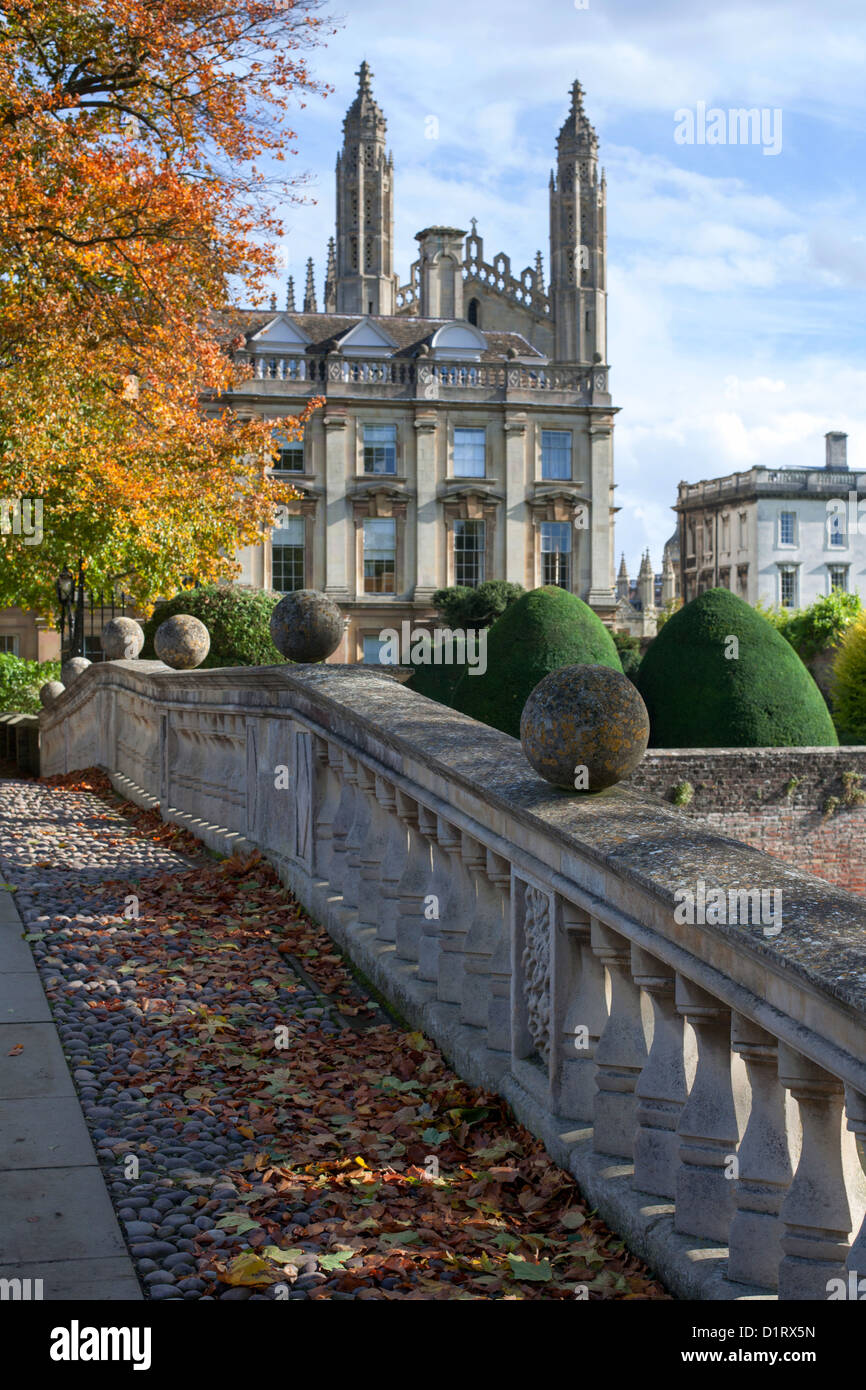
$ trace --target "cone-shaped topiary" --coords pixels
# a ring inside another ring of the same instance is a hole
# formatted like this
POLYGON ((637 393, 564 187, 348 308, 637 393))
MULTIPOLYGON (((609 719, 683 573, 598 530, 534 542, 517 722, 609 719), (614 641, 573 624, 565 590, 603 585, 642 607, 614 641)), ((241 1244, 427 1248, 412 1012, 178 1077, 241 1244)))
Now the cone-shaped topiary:
POLYGON ((465 671, 454 693, 454 706, 460 711, 514 737, 519 737, 521 713, 530 693, 545 676, 562 667, 576 665, 603 665, 621 673, 622 667, 611 635, 594 612, 578 597, 559 587, 549 586, 530 591, 511 604, 487 632, 487 671, 476 675, 465 671))
POLYGON ((843 743, 866 744, 866 611, 846 631, 833 665, 832 699, 835 719, 843 743))
POLYGON ((702 593, 670 618, 647 650, 634 681, 646 704, 651 720, 650 747, 744 747, 835 746, 839 742, 824 700, 804 664, 776 629, 759 613, 725 588, 715 588, 702 593))

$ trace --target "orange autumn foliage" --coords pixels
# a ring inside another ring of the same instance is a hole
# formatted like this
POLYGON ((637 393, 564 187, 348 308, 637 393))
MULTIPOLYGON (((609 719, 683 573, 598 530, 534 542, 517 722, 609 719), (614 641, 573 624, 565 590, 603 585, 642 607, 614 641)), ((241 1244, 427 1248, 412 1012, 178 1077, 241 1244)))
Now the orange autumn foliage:
POLYGON ((57 571, 82 559, 91 584, 123 574, 125 587, 144 607, 192 574, 204 581, 235 574, 234 552, 260 538, 291 491, 269 478, 272 430, 297 438, 317 401, 282 421, 241 420, 225 404, 225 395, 249 373, 232 362, 228 342, 216 332, 214 311, 243 301, 261 305, 282 228, 275 210, 281 202, 298 200, 297 183, 278 170, 294 138, 286 119, 292 103, 328 91, 308 70, 307 55, 328 30, 317 0, 52 0, 46 3, 0 4, 0 497, 43 499, 43 541, 36 546, 5 536, 0 602, 50 611, 57 571))

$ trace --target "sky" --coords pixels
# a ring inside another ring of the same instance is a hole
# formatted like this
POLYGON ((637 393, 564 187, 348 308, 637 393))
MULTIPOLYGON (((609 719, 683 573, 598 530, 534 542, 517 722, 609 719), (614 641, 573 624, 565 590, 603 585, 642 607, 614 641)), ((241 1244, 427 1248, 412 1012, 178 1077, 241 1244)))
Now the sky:
POLYGON ((396 268, 403 284, 416 254, 415 232, 434 223, 467 227, 476 216, 487 260, 504 250, 518 272, 541 250, 549 273, 548 179, 573 80, 580 79, 608 181, 608 357, 615 405, 616 556, 623 550, 632 576, 646 547, 659 570, 663 543, 675 529, 676 485, 753 467, 824 466, 824 433, 846 430, 851 468, 866 471, 866 8, 862 0, 761 0, 719 5, 674 0, 472 0, 462 7, 430 5, 429 0, 353 0, 350 8, 331 7, 339 30, 311 55, 314 73, 335 89, 297 112, 294 169, 307 177, 304 203, 284 209, 283 260, 302 296, 307 256, 314 256, 320 306, 327 240, 334 225, 334 163, 361 58, 369 62, 395 162, 396 268), (767 115, 764 144, 681 142, 684 110, 697 113, 701 102, 707 112, 756 107, 767 115))

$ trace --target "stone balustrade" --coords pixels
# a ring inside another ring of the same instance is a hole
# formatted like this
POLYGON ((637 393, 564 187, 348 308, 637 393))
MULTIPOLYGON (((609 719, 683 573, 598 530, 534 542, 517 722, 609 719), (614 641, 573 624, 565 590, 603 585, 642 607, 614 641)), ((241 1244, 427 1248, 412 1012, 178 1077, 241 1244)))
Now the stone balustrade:
POLYGON ((433 358, 423 359, 344 357, 333 355, 326 357, 276 351, 262 354, 238 354, 252 369, 252 379, 243 385, 245 394, 350 396, 371 387, 377 396, 392 399, 470 398, 484 401, 534 399, 542 395, 556 403, 592 404, 608 393, 607 368, 557 364, 553 366, 516 361, 440 361, 433 358))
POLYGON ((301 901, 405 1018, 434 1038, 462 1076, 500 1092, 561 1165, 575 1175, 587 1198, 675 1293, 687 1298, 825 1300, 866 1280, 866 1184, 856 1145, 866 1137, 866 914, 861 900, 737 843, 701 830, 664 805, 624 786, 583 798, 553 789, 531 771, 517 742, 421 697, 377 670, 328 666, 171 672, 156 662, 111 662, 91 667, 40 718, 44 775, 100 764, 123 794, 186 826, 216 850, 260 848, 301 901), (676 888, 781 890, 782 928, 769 934, 759 922, 683 924, 675 911, 676 888))

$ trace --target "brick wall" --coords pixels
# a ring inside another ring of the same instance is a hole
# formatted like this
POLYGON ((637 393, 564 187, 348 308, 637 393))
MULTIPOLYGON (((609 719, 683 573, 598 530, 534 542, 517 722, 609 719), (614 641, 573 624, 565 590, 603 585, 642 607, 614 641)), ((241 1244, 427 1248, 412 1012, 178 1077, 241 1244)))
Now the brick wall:
POLYGON ((676 785, 689 782, 695 795, 681 813, 706 829, 712 829, 781 858, 836 885, 866 895, 866 805, 858 804, 858 791, 866 798, 866 746, 842 748, 650 750, 626 784, 672 801, 676 785))

